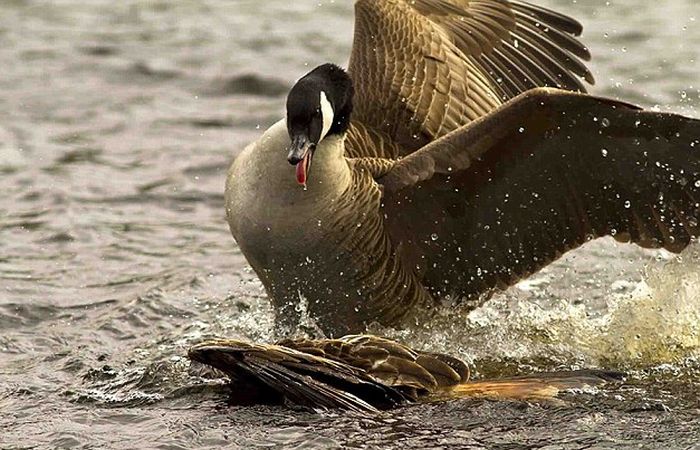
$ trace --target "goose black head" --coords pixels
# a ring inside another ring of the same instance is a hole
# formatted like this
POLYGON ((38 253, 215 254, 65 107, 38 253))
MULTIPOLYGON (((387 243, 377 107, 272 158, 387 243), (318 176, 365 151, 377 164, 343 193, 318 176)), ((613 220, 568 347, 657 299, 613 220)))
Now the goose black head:
POLYGON ((327 136, 345 133, 349 127, 352 108, 353 86, 349 75, 341 68, 333 64, 325 64, 316 68, 300 79, 293 87, 288 95, 286 107, 287 111, 287 127, 291 142, 288 158, 289 163, 296 166, 296 177, 299 184, 305 186, 316 146, 327 136))

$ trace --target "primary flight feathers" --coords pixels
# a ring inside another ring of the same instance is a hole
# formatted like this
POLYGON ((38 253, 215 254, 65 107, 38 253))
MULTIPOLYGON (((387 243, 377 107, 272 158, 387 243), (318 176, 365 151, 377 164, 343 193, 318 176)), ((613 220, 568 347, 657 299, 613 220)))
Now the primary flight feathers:
MULTIPOLYGON (((505 101, 534 87, 554 87, 585 92, 584 80, 593 84, 593 76, 581 61, 591 59, 587 48, 572 36, 582 33, 582 26, 573 19, 544 8, 518 1, 486 0, 358 0, 355 4, 355 36, 348 70, 354 82, 356 91, 355 115, 358 122, 382 132, 401 145, 401 153, 405 154, 436 138, 488 113, 505 101)), ((350 156, 362 156, 362 152, 351 152, 350 156)))

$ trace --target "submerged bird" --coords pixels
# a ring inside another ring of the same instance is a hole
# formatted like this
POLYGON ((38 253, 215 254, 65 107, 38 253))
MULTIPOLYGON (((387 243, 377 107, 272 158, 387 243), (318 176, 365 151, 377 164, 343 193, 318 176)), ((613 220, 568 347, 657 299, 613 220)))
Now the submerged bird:
POLYGON ((395 341, 369 335, 356 335, 335 339, 307 340, 287 340, 274 345, 254 344, 233 340, 212 340, 196 345, 189 350, 189 359, 217 368, 230 377, 232 384, 232 402, 238 404, 285 404, 320 409, 335 408, 366 412, 388 409, 408 403, 422 401, 437 401, 464 398, 478 398, 524 400, 546 400, 555 398, 561 391, 600 385, 607 382, 621 380, 624 374, 597 370, 546 373, 495 380, 469 381, 469 368, 462 360, 443 354, 416 351, 395 341))
POLYGON ((292 331, 300 320, 299 298, 306 299, 308 313, 329 337, 363 331, 371 321, 398 327, 447 298, 478 306, 494 289, 505 289, 591 239, 607 235, 645 247, 681 252, 700 231, 700 121, 672 114, 647 111, 619 101, 585 95, 583 82, 594 82, 582 61, 591 55, 575 37, 582 29, 575 20, 544 8, 513 0, 357 0, 354 44, 348 70, 326 63, 300 79, 288 94, 286 119, 275 124, 238 156, 229 170, 226 189, 227 217, 232 234, 273 301, 279 330, 292 331))

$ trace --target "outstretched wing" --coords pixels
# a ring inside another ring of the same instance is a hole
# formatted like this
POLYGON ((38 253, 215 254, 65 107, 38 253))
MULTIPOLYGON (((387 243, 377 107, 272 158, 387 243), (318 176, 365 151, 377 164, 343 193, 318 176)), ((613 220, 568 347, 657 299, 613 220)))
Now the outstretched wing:
POLYGON ((403 256, 424 276, 424 282, 436 294, 471 298, 495 288, 505 288, 594 237, 610 235, 621 241, 679 252, 700 232, 700 121, 666 113, 644 111, 624 103, 551 89, 535 89, 515 99, 487 117, 446 136, 398 162, 380 182, 385 185, 385 211, 389 233, 397 246, 408 253, 403 256))
POLYGON ((594 83, 593 77, 581 61, 590 59, 589 51, 573 37, 583 30, 578 22, 555 12, 520 1, 494 0, 356 0, 355 35, 349 69, 355 85, 355 118, 366 125, 386 134, 409 153, 428 142, 488 113, 504 102, 531 88, 548 86, 572 90, 586 91, 581 79, 594 83))

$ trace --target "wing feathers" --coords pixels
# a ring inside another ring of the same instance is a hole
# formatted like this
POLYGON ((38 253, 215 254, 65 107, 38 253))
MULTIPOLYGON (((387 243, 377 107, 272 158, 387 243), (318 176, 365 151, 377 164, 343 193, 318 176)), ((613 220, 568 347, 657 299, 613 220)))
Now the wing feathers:
MULTIPOLYGON (((520 20, 516 25, 516 30, 527 32, 528 39, 538 39, 551 42, 555 48, 558 47, 586 61, 591 59, 590 51, 581 42, 569 35, 555 28, 543 28, 540 23, 530 17, 519 14, 515 14, 520 20)), ((520 39, 524 39, 521 35, 520 39)))
POLYGON ((542 7, 530 3, 512 0, 509 2, 512 6, 513 10, 532 16, 532 17, 540 20, 546 24, 579 37, 583 31, 583 27, 579 22, 572 18, 542 7))
MULTIPOLYGON (((215 367, 231 377, 234 390, 239 389, 259 392, 263 398, 270 398, 273 392, 280 400, 296 405, 314 408, 340 408, 362 412, 371 412, 395 406, 406 401, 408 393, 380 381, 367 374, 364 369, 328 358, 316 356, 306 351, 299 351, 280 345, 259 345, 230 340, 220 340, 201 343, 189 350, 190 359, 215 367)), ((305 350, 313 346, 306 343, 305 350)))
POLYGON ((608 235, 646 247, 679 252, 700 234, 700 121, 671 114, 643 111, 624 103, 556 90, 536 89, 517 98, 489 116, 437 140, 398 162, 384 177, 386 226, 395 243, 418 250, 427 270, 423 281, 435 296, 474 297, 496 288, 503 288, 536 271, 591 238, 608 235))
POLYGON ((275 345, 253 344, 232 340, 217 340, 200 343, 189 350, 190 359, 215 367, 230 376, 233 394, 240 390, 247 404, 272 401, 317 409, 339 408, 364 413, 394 407, 409 401, 428 400, 441 400, 471 397, 524 400, 552 398, 562 390, 594 386, 610 381, 619 381, 624 374, 597 370, 545 373, 516 377, 470 382, 468 369, 462 360, 443 354, 418 352, 396 342, 370 335, 360 335, 334 339, 286 341, 275 345), (378 353, 380 362, 372 376, 355 356, 360 353, 377 356, 368 349, 384 349, 378 353), (313 349, 320 349, 326 356, 317 356, 313 349), (393 351, 402 356, 385 356, 393 351))
MULTIPOLYGON (((386 135, 403 148, 401 154, 409 154, 429 142, 489 113, 505 101, 535 87, 548 86, 571 90, 585 91, 583 80, 593 84, 593 77, 580 59, 590 59, 589 51, 572 36, 581 32, 581 25, 572 19, 552 11, 523 2, 495 0, 356 0, 355 37, 349 70, 356 87, 355 120, 386 135)), ((357 156, 373 156, 356 149, 357 156)))
POLYGON ((551 41, 552 34, 546 36, 535 31, 528 27, 518 24, 513 34, 517 41, 519 48, 522 43, 527 48, 535 48, 539 51, 537 56, 541 54, 537 60, 547 60, 549 63, 558 67, 560 72, 565 73, 569 73, 585 79, 589 83, 593 85, 595 81, 589 69, 573 54, 568 49, 558 45, 551 41))

